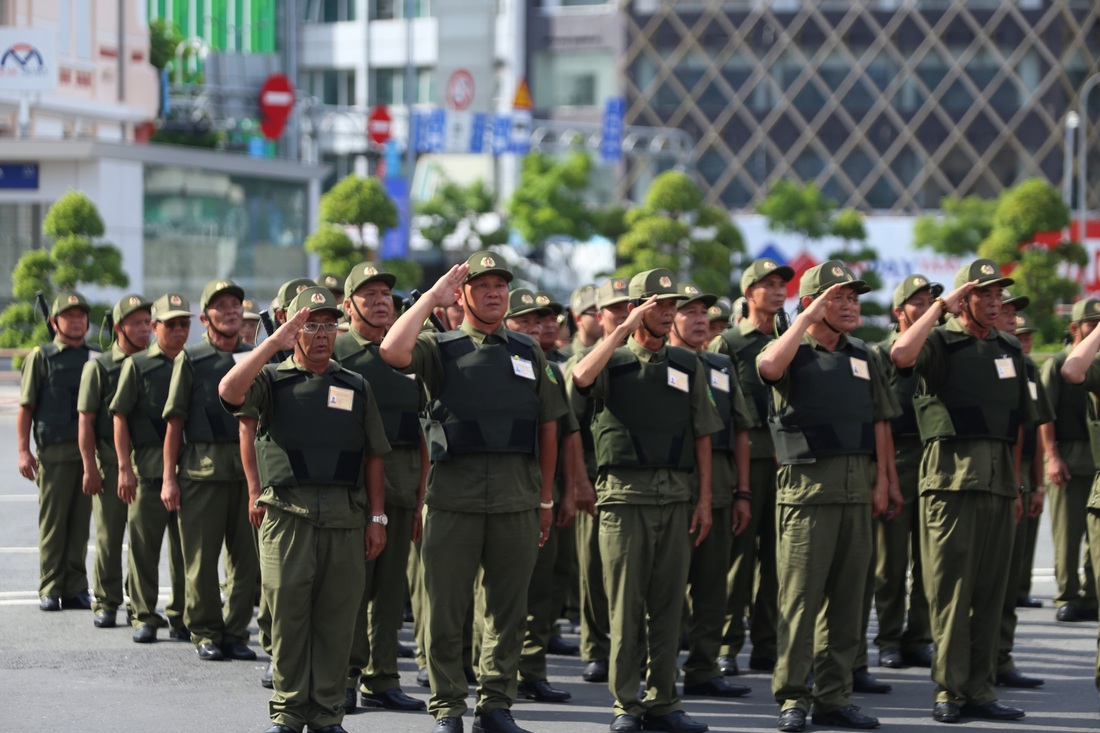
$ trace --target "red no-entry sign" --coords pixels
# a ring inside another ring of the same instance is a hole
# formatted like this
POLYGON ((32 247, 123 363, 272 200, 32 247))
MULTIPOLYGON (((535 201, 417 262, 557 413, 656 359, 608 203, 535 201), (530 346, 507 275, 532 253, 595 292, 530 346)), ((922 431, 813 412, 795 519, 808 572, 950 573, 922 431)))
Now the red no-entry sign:
POLYGON ((391 138, 392 119, 386 105, 377 105, 369 114, 367 120, 367 132, 369 140, 377 145, 383 145, 391 138))
POLYGON ((294 90, 289 78, 283 74, 273 74, 267 78, 261 88, 259 98, 262 115, 261 130, 266 138, 274 140, 281 136, 294 104, 295 98, 294 90))

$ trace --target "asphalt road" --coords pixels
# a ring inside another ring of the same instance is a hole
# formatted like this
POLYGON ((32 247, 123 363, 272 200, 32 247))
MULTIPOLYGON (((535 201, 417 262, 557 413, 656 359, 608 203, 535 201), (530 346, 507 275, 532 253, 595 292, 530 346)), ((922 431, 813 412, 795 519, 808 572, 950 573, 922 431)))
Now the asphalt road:
MULTIPOLYGON (((0 731, 80 731, 84 733, 180 733, 264 730, 267 726, 266 704, 270 694, 257 683, 267 661, 253 638, 261 659, 256 662, 199 662, 191 645, 167 640, 164 632, 156 645, 135 645, 128 628, 95 629, 90 612, 43 613, 37 610, 36 488, 16 471, 14 407, 18 392, 9 380, 0 381, 0 561, 0 731)), ((1032 691, 1001 690, 1003 701, 1027 709, 1027 718, 1010 724, 966 720, 966 728, 1062 732, 1095 731, 1100 725, 1093 671, 1097 647, 1096 624, 1059 624, 1049 603, 1054 591, 1049 525, 1043 524, 1033 593, 1048 602, 1044 609, 1022 610, 1015 657, 1021 670, 1047 679, 1045 687, 1032 691)), ((611 718, 611 698, 606 686, 581 682, 582 663, 577 658, 550 657, 549 672, 553 685, 573 692, 572 702, 555 705, 518 701, 513 710, 517 721, 535 733, 565 733, 606 730, 611 718)), ((924 669, 886 670, 872 666, 872 672, 895 687, 889 695, 857 695, 854 702, 881 719, 883 728, 894 731, 927 731, 944 728, 931 720, 932 685, 924 669)), ((732 702, 686 697, 686 710, 716 731, 773 731, 777 712, 767 675, 752 673, 736 678, 753 689, 752 695, 732 702)), ((346 717, 345 726, 349 733, 431 731, 433 722, 426 714, 368 711, 346 717)), ((413 661, 400 660, 404 691, 427 700, 427 690, 416 686, 413 661)), ((411 625, 406 625, 401 640, 411 644, 411 625)), ((466 714, 466 730, 472 726, 471 713, 466 714)), ((739 660, 747 667, 747 652, 739 660)))

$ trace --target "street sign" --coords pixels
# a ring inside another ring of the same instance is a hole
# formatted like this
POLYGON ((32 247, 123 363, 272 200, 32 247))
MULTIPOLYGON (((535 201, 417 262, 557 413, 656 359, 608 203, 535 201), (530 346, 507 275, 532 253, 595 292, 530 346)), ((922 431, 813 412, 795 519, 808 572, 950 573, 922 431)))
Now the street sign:
POLYGON ((367 121, 367 133, 370 141, 379 146, 383 145, 391 138, 392 123, 392 119, 390 114, 386 105, 378 105, 369 113, 367 121))
POLYGON ((432 108, 429 114, 426 141, 427 152, 436 153, 442 152, 445 140, 446 111, 441 108, 432 108))
POLYGON ((493 117, 492 136, 492 151, 493 155, 501 155, 509 152, 511 144, 511 115, 506 113, 498 113, 493 117))
POLYGON ((521 77, 518 83, 512 106, 514 110, 525 110, 529 111, 533 110, 533 103, 530 91, 525 77, 521 77))
MULTIPOLYGON (((58 83, 59 63, 56 34, 51 30, 5 27, 0 29, 0 90, 33 91, 48 91, 56 88, 58 83)), ((88 33, 90 29, 84 28, 83 32, 88 33)))
POLYGON ((622 159, 622 143, 625 109, 625 97, 612 97, 607 100, 603 121, 600 147, 602 159, 607 162, 616 162, 622 159))
POLYGON ((474 79, 471 73, 465 69, 458 69, 452 73, 446 84, 445 95, 447 105, 457 111, 463 111, 469 108, 475 97, 475 86, 474 79))
POLYGON ((260 90, 259 101, 262 114, 261 131, 266 138, 274 140, 281 136, 294 105, 295 95, 290 79, 285 74, 273 74, 266 79, 260 90))
POLYGON ((39 186, 39 163, 0 163, 0 189, 20 189, 37 190, 39 186))
POLYGON ((473 116, 472 129, 470 138, 469 153, 483 153, 487 127, 488 116, 483 113, 475 113, 473 116))

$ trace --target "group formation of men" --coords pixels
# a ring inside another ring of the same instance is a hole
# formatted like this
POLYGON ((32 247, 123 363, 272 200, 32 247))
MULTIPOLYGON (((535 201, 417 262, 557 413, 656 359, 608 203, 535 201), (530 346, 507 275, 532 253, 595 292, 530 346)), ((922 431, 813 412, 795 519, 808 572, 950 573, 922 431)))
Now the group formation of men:
POLYGON ((96 627, 114 627, 123 603, 136 643, 155 643, 159 629, 195 646, 199 660, 257 659, 247 642, 255 602, 260 645, 272 660, 261 682, 273 688, 267 733, 342 733, 343 716, 359 705, 411 711, 426 705, 401 691, 397 662, 405 598, 412 598, 421 675, 436 733, 461 732, 470 682, 477 683, 474 732, 523 733, 509 712, 517 696, 563 703, 571 694, 549 685, 546 662, 562 602, 552 580, 561 566, 576 565, 584 681, 607 682, 614 700, 610 731, 707 731, 684 711, 680 695, 737 698, 751 691, 729 680, 748 638, 750 669, 771 672, 781 732, 817 725, 863 729, 880 723, 851 702, 853 692, 889 693, 868 671, 867 634, 872 602, 877 610, 879 665, 931 667, 935 721, 1021 719, 1025 711, 999 703, 995 686, 1038 687, 1012 660, 1017 605, 1027 605, 1034 532, 1047 486, 1054 521, 1059 621, 1096 619, 1092 570, 1100 561, 1100 379, 1100 300, 1074 304, 1068 350, 1038 368, 1028 355, 1034 329, 997 265, 981 258, 960 269, 951 290, 912 274, 893 293, 895 329, 881 344, 855 338, 866 283, 836 259, 807 270, 797 284, 798 316, 789 325, 783 309, 795 272, 767 258, 746 268, 734 309, 663 268, 576 289, 568 304, 576 330, 570 345, 558 342, 567 309, 549 294, 512 286, 513 274, 499 255, 484 250, 448 271, 420 299, 399 303, 394 275, 364 262, 345 277, 285 282, 272 304, 274 332, 253 347, 260 315, 240 287, 227 278, 208 282, 199 301, 202 341, 187 346, 193 313, 184 294, 126 295, 113 307, 112 347, 101 355, 85 342, 90 306, 79 292, 60 293, 49 312, 56 337, 25 360, 18 425, 19 471, 40 486, 41 610, 91 609, 96 627), (162 616, 157 610, 158 566, 167 534, 171 593, 162 616), (92 591, 89 595, 84 555, 91 514, 97 530, 92 591), (1092 556, 1083 584, 1077 561, 1086 535, 1092 556))

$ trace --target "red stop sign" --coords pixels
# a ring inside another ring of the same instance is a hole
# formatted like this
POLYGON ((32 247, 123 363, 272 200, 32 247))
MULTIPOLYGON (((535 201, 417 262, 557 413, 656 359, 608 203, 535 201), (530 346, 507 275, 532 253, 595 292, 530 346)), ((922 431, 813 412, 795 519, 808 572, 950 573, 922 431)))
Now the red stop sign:
POLYGON ((378 145, 383 145, 391 138, 392 119, 386 105, 378 105, 369 114, 367 120, 367 132, 369 140, 378 145))
POLYGON ((273 74, 266 79, 260 91, 259 100, 262 114, 261 131, 267 139, 276 139, 281 136, 295 101, 294 90, 289 78, 283 74, 273 74))

